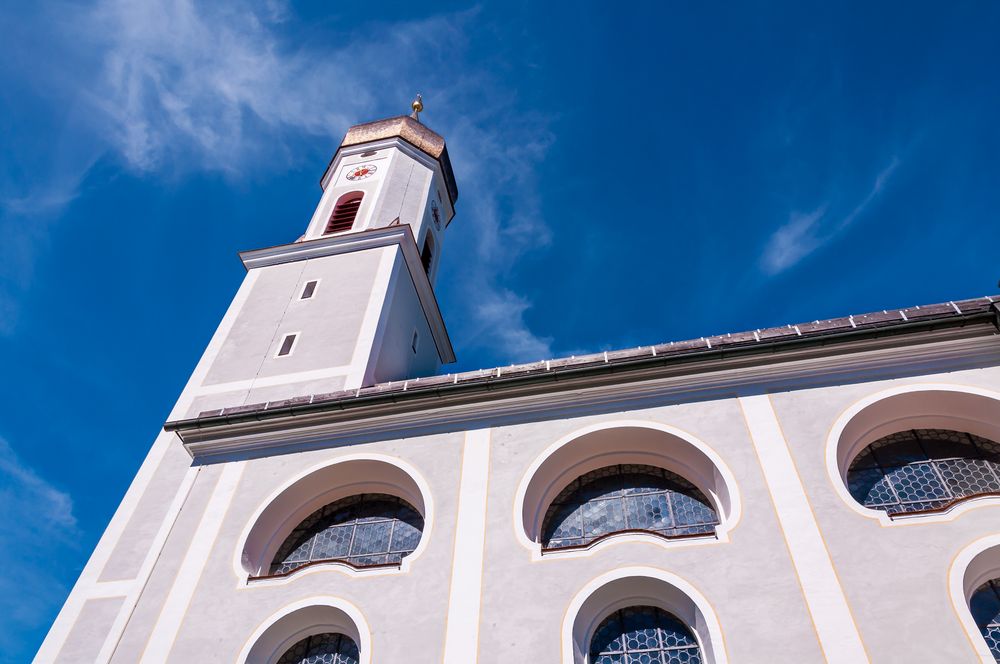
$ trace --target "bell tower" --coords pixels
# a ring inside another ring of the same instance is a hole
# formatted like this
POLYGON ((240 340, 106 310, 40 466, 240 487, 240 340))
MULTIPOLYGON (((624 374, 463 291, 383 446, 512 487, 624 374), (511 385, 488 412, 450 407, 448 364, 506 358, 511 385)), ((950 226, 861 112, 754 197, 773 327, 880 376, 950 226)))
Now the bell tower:
POLYGON ((454 354, 433 290, 445 234, 454 214, 457 188, 444 139, 419 121, 423 104, 418 94, 412 114, 351 126, 321 179, 322 196, 304 234, 294 243, 240 253, 248 275, 187 388, 196 392, 181 413, 175 410, 172 417, 191 417, 203 412, 365 387, 373 384, 435 374, 442 363, 454 362, 454 354))

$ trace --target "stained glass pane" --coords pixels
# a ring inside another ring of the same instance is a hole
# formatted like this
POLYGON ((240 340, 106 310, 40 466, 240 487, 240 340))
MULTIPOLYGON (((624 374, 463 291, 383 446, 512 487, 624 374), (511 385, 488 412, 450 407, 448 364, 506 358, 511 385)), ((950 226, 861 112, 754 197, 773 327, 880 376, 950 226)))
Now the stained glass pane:
POLYGON ((688 627, 674 616, 656 607, 648 606, 635 606, 616 611, 603 620, 595 632, 590 645, 590 661, 603 663, 646 664, 660 664, 667 662, 690 664, 701 664, 700 650, 694 636, 688 627))
POLYGON ((861 504, 893 514, 912 513, 945 508, 964 498, 986 494, 1000 494, 1000 445, 972 434, 948 430, 922 429, 897 433, 880 439, 861 452, 851 464, 847 476, 847 485, 852 496, 861 504))
POLYGON ((339 560, 359 566, 399 563, 403 557, 413 552, 419 542, 423 526, 423 518, 414 508, 401 499, 384 494, 366 494, 351 497, 332 503, 314 512, 297 527, 279 549, 270 567, 270 574, 283 574, 314 561, 339 560))
POLYGON ((657 467, 642 465, 615 465, 595 470, 575 480, 555 498, 549 507, 543 522, 541 540, 546 549, 585 545, 607 534, 628 530, 641 530, 657 533, 666 537, 713 533, 719 519, 708 498, 692 484, 681 477, 657 467))
POLYGON ((356 643, 349 637, 342 634, 325 633, 307 637, 298 642, 282 655, 276 664, 358 664, 359 658, 359 653, 356 643))

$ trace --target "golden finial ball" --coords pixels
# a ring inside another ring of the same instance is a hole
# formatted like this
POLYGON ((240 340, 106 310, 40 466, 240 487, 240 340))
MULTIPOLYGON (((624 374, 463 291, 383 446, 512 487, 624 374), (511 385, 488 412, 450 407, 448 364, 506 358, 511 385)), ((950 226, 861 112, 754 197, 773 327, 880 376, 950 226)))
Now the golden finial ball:
POLYGON ((417 97, 412 103, 411 106, 414 111, 418 113, 423 111, 423 106, 422 97, 418 94, 417 97))

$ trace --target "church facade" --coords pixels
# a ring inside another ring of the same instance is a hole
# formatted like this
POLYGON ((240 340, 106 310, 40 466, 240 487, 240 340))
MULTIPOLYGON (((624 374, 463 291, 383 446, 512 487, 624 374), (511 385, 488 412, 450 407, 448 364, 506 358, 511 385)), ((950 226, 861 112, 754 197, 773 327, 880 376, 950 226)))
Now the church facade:
POLYGON ((323 195, 304 234, 293 243, 241 253, 247 276, 36 657, 37 662, 210 662, 278 664, 520 663, 933 662, 996 661, 1000 643, 1000 298, 985 297, 464 373, 440 373, 455 356, 433 289, 459 193, 444 140, 412 114, 351 127, 322 178, 323 195))

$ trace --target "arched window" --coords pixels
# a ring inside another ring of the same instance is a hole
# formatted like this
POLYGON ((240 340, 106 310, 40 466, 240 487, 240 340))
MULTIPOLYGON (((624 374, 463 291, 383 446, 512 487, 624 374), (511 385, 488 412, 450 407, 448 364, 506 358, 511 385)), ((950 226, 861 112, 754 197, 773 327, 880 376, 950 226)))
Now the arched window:
POLYGON ((336 204, 326 227, 325 234, 340 232, 350 230, 353 226, 364 195, 363 192, 350 192, 340 197, 336 204))
POLYGON ((559 493, 548 508, 542 527, 542 547, 547 550, 586 546, 612 533, 629 531, 648 532, 668 538, 713 534, 719 519, 708 498, 695 486, 680 476, 660 468, 646 465, 619 464, 598 469, 580 476, 559 493))
POLYGON ((915 429, 885 436, 869 445, 851 462, 847 474, 848 489, 855 500, 869 508, 884 511, 890 515, 942 510, 962 500, 977 496, 1000 494, 1000 445, 977 435, 943 429, 915 429))
POLYGON ((284 575, 311 563, 335 561, 342 562, 356 568, 377 566, 398 565, 403 558, 414 551, 420 540, 424 524, 423 517, 405 500, 386 494, 364 494, 349 497, 329 504, 315 511, 296 527, 279 548, 270 566, 270 576, 284 575))
POLYGON ((994 579, 986 582, 977 589, 970 599, 970 607, 973 617, 991 652, 995 659, 1000 663, 1000 579, 994 579))
POLYGON ((322 633, 307 637, 297 642, 278 659, 276 664, 359 664, 359 650, 353 639, 346 635, 337 633, 322 633))
POLYGON ((698 643, 691 631, 685 624, 673 615, 654 606, 633 606, 616 611, 604 619, 597 628, 591 641, 589 663, 594 664, 630 664, 634 663, 701 664, 702 658, 698 643))

